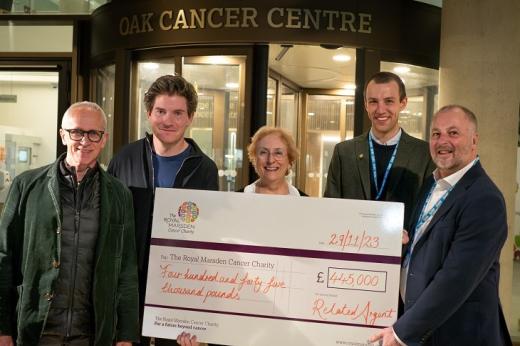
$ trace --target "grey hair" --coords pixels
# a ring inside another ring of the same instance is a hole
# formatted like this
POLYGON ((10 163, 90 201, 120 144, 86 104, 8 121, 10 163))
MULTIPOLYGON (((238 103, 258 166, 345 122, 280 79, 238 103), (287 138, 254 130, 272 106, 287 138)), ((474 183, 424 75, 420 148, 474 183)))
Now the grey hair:
POLYGON ((97 112, 102 116, 103 126, 103 130, 106 130, 107 124, 107 118, 105 113, 101 107, 97 104, 93 102, 87 101, 80 101, 82 102, 77 102, 71 105, 65 112, 63 116, 61 124, 62 128, 63 128, 65 120, 69 118, 70 118, 70 113, 75 109, 79 108, 83 108, 91 110, 97 112))
POLYGON ((465 115, 468 120, 473 124, 475 128, 475 132, 478 132, 478 123, 477 118, 473 111, 472 111, 466 107, 458 104, 451 104, 441 107, 434 115, 434 117, 438 115, 440 113, 452 110, 457 109, 461 110, 465 115))

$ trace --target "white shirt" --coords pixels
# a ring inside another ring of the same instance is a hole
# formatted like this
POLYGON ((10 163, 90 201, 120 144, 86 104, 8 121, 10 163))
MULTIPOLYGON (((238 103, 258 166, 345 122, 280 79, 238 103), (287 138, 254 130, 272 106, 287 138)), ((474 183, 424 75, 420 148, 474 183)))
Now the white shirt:
POLYGON ((374 134, 372 128, 370 131, 371 139, 372 137, 374 141, 379 144, 382 145, 390 146, 398 144, 399 141, 402 134, 402 129, 400 128, 398 132, 390 139, 386 142, 383 142, 376 138, 376 137, 374 134))
MULTIPOLYGON (((244 187, 244 193, 256 193, 256 183, 260 180, 258 180, 253 183, 244 187)), ((292 185, 288 183, 288 191, 289 191, 288 195, 295 196, 300 196, 300 194, 297 188, 296 188, 292 185)))

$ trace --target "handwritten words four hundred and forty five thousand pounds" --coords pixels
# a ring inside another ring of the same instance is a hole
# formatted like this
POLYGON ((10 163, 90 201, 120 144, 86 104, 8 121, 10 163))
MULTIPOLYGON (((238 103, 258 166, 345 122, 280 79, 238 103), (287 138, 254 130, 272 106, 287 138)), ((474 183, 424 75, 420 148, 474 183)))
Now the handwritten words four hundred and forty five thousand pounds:
MULTIPOLYGON (((295 282, 294 277, 304 275, 300 273, 276 269, 279 256, 262 255, 263 260, 236 258, 221 258, 217 256, 206 256, 182 253, 163 253, 156 272, 160 278, 160 292, 164 295, 181 296, 199 300, 201 304, 214 304, 216 300, 230 303, 244 299, 273 301, 285 296, 290 300, 291 290, 298 290, 298 287, 291 287, 290 283, 295 282)), ((321 321, 334 321, 367 325, 386 324, 396 318, 396 312, 393 308, 374 303, 371 299, 346 301, 344 296, 345 290, 360 291, 385 292, 387 276, 386 271, 376 270, 363 270, 328 266, 325 271, 318 271, 312 281, 321 289, 310 297, 305 317, 321 321), (333 294, 336 289, 339 294, 333 294)))

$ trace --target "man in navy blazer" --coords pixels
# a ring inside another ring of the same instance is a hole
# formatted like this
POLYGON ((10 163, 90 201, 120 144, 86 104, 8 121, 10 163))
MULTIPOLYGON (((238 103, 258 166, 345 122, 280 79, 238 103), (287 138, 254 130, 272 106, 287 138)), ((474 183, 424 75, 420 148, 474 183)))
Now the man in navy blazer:
POLYGON ((499 275, 499 256, 507 236, 506 208, 502 194, 484 171, 477 156, 478 133, 476 116, 464 106, 450 105, 442 108, 434 115, 431 128, 430 152, 437 168, 426 184, 411 219, 410 236, 402 265, 401 286, 401 296, 404 302, 404 312, 392 327, 386 328, 372 337, 371 341, 379 341, 383 346, 416 345, 512 345, 498 295, 499 275))

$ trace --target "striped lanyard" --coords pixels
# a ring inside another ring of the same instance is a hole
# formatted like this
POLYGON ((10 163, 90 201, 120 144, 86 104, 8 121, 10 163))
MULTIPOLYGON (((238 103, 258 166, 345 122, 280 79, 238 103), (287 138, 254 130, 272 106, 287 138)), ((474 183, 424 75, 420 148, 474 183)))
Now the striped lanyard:
POLYGON ((376 162, 373 143, 374 139, 371 132, 369 134, 369 141, 370 159, 372 171, 373 179, 375 187, 376 192, 376 196, 375 200, 380 200, 389 176, 391 170, 396 157, 397 151, 399 144, 399 140, 395 147, 391 157, 386 168, 385 174, 384 174, 382 183, 380 188, 378 187, 377 170, 376 162))

